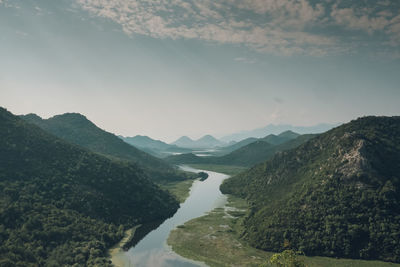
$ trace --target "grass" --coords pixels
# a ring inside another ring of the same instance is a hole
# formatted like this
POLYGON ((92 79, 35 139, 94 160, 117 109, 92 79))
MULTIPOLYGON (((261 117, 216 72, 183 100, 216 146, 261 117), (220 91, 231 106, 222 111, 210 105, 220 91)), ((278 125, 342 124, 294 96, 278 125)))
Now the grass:
MULTIPOLYGON (((182 203, 186 200, 189 195, 191 186, 195 179, 189 179, 191 180, 180 181, 176 181, 167 183, 159 184, 161 188, 167 190, 178 199, 179 202, 182 203)), ((247 169, 245 167, 237 166, 224 165, 206 164, 190 164, 190 167, 197 169, 213 171, 223 173, 229 175, 234 175, 247 169)))
POLYGON ((168 191, 177 198, 180 203, 183 203, 189 195, 191 186, 195 180, 196 179, 188 179, 190 180, 172 182, 163 184, 160 184, 160 187, 168 191))
POLYGON ((223 173, 229 175, 235 175, 247 169, 246 167, 229 165, 208 164, 189 164, 190 167, 203 170, 207 170, 216 172, 223 173))
MULTIPOLYGON (((225 266, 258 266, 267 262, 274 253, 262 251, 249 246, 242 240, 239 237, 241 230, 241 222, 246 212, 247 203, 243 200, 229 195, 228 202, 225 208, 217 208, 202 217, 194 219, 177 228, 171 232, 167 242, 175 252, 187 258, 204 262, 212 267, 225 266)), ((308 267, 333 266, 356 267, 377 267, 400 266, 400 264, 396 264, 378 261, 353 260, 349 259, 339 259, 323 257, 303 257, 304 261, 308 267)), ((273 266, 267 264, 266 266, 273 266)))

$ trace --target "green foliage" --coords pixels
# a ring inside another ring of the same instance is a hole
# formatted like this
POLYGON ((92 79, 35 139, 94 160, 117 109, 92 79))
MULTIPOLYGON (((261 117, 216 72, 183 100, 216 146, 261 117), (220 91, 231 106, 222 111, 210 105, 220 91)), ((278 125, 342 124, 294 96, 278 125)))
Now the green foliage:
POLYGON ((244 223, 245 229, 241 235, 254 246, 269 251, 281 251, 285 249, 283 245, 285 239, 289 240, 293 249, 304 251, 308 255, 314 255, 369 259, 377 259, 395 262, 400 262, 400 191, 400 117, 365 117, 334 129, 315 138, 295 149, 279 153, 269 160, 250 169, 228 180, 221 185, 221 191, 247 198, 252 207, 244 223))
POLYGON ((177 210, 178 204, 176 200, 149 180, 144 172, 134 164, 112 160, 70 144, 47 133, 41 129, 18 118, 0 107, 0 266, 111 266, 106 257, 107 249, 121 239, 125 229, 139 223, 143 223, 169 217, 177 210))
POLYGON ((62 139, 108 157, 115 160, 115 159, 124 161, 133 162, 137 164, 148 173, 149 178, 156 182, 184 180, 192 177, 183 172, 177 170, 162 160, 148 154, 123 141, 123 140, 111 133, 105 131, 99 128, 84 116, 77 113, 67 113, 62 115, 58 115, 45 120, 34 114, 30 114, 20 117, 25 120, 38 126, 48 132, 62 139))
POLYGON ((200 172, 197 174, 201 181, 203 181, 207 179, 209 175, 205 172, 200 172))
POLYGON ((298 257, 302 253, 300 252, 296 252, 292 250, 286 250, 281 253, 277 253, 272 255, 269 261, 272 264, 278 267, 305 267, 305 264, 303 260, 298 257))

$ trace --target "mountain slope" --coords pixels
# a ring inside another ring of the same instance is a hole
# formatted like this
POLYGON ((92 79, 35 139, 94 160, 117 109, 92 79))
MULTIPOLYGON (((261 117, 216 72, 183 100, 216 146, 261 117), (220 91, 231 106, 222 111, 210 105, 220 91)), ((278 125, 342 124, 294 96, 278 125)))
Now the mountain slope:
POLYGON ((131 137, 120 137, 121 139, 130 144, 136 147, 141 148, 147 148, 159 150, 166 150, 172 146, 159 140, 155 140, 147 136, 135 135, 137 136, 131 137))
POLYGON ((249 131, 244 131, 225 136, 220 139, 226 142, 235 141, 239 141, 250 137, 261 138, 271 134, 275 134, 276 135, 285 131, 293 131, 300 134, 316 134, 324 132, 333 128, 340 124, 319 124, 312 126, 296 126, 284 124, 278 125, 272 124, 267 125, 267 126, 249 131))
POLYGON ((76 264, 90 266, 109 266, 105 256, 107 249, 122 238, 124 228, 137 224, 167 218, 175 212, 179 205, 176 200, 149 180, 145 172, 132 163, 114 161, 71 144, 48 133, 36 126, 22 120, 0 107, 0 241, 0 266, 58 266, 76 264))
POLYGON ((195 141, 190 138, 186 136, 183 136, 181 137, 172 143, 171 144, 171 145, 175 145, 179 147, 187 148, 191 148, 193 144, 195 141))
POLYGON ((20 117, 27 121, 35 124, 46 131, 53 134, 58 137, 88 149, 92 151, 115 159, 131 161, 136 163, 148 171, 152 180, 156 181, 185 179, 183 173, 177 171, 171 166, 162 160, 148 154, 126 143, 116 136, 99 128, 84 116, 77 113, 65 113, 67 114, 58 115, 48 119, 42 119, 38 116, 34 114, 30 114, 20 117))
MULTIPOLYGON (((165 160, 171 163, 178 164, 213 164, 232 165, 248 167, 264 161, 272 157, 277 152, 291 149, 296 147, 316 136, 311 134, 309 135, 302 135, 297 137, 297 138, 278 145, 273 145, 262 140, 256 139, 258 140, 231 152, 223 156, 217 157, 212 156, 208 157, 199 157, 193 154, 184 154, 167 157, 165 160)), ((281 140, 278 136, 276 140, 274 141, 281 140)))
POLYGON ((224 143, 210 135, 206 135, 197 140, 193 140, 186 136, 183 136, 171 144, 184 148, 211 148, 219 146, 223 146, 227 144, 224 143))
POLYGON ((285 131, 278 135, 271 134, 265 137, 260 139, 261 140, 269 143, 273 145, 278 145, 286 142, 296 138, 301 135, 291 131, 285 131))
POLYGON ((226 144, 220 141, 214 137, 210 135, 206 135, 195 141, 196 147, 203 148, 210 148, 220 146, 222 146, 226 144))
POLYGON ((295 149, 277 154, 270 160, 226 181, 221 187, 222 192, 238 195, 247 198, 252 207, 244 223, 243 235, 253 246, 266 250, 279 251, 289 247, 304 251, 306 255, 318 255, 342 257, 372 259, 400 262, 400 197, 398 193, 400 189, 400 117, 365 117, 331 130, 309 141, 295 149))
POLYGON ((147 136, 146 136, 136 135, 138 136, 130 137, 126 137, 120 136, 121 139, 127 143, 136 147, 144 151, 152 154, 158 156, 165 156, 165 153, 170 152, 180 152, 178 153, 186 152, 190 152, 191 150, 179 147, 175 145, 170 145, 166 143, 159 140, 155 140, 147 136))
POLYGON ((242 147, 218 159, 219 164, 226 164, 242 166, 251 166, 264 161, 272 157, 276 153, 281 151, 285 151, 296 147, 316 136, 317 135, 310 134, 308 135, 301 135, 294 139, 290 140, 288 138, 284 138, 278 137, 273 140, 278 144, 270 144, 269 142, 265 142, 264 139, 259 140, 242 147))
POLYGON ((240 148, 245 146, 258 140, 257 138, 246 138, 246 139, 239 141, 241 142, 234 143, 234 144, 219 148, 217 154, 218 152, 218 156, 223 156, 240 148))

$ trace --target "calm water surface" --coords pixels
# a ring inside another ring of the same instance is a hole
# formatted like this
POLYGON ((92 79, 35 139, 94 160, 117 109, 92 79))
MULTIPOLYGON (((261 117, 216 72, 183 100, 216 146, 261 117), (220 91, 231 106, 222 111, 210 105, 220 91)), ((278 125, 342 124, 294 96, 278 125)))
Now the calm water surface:
MULTIPOLYGON (((176 226, 181 225, 187 221, 201 216, 215 208, 224 206, 226 202, 226 197, 220 192, 219 187, 223 180, 230 177, 224 174, 209 171, 205 171, 210 176, 204 181, 195 181, 191 189, 190 195, 187 199, 181 206, 174 216, 162 223, 159 227, 148 234, 134 247, 125 252, 121 253, 119 257, 125 264, 125 266, 134 267, 180 267, 205 266, 205 264, 186 259, 173 252, 166 242, 169 235, 170 231, 176 228, 176 226)), ((183 170, 195 172, 202 171, 187 167, 181 167, 183 170)))

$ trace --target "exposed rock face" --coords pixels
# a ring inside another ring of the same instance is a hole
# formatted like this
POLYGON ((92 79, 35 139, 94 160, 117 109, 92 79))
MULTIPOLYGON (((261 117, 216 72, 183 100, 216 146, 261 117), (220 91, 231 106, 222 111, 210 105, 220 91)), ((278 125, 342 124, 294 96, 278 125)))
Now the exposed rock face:
POLYGON ((244 223, 243 237, 256 247, 267 250, 278 251, 285 249, 282 245, 288 240, 292 248, 304 251, 308 255, 317 255, 386 260, 400 262, 400 196, 400 121, 400 117, 365 117, 341 126, 310 140, 296 149, 276 154, 273 158, 252 168, 248 171, 226 181, 221 187, 222 192, 238 195, 248 199, 252 207, 244 223))

